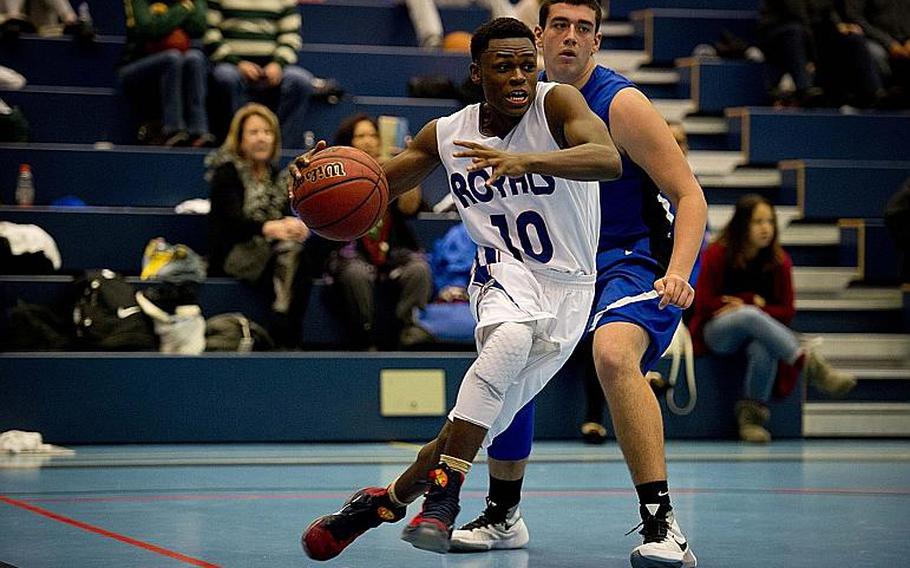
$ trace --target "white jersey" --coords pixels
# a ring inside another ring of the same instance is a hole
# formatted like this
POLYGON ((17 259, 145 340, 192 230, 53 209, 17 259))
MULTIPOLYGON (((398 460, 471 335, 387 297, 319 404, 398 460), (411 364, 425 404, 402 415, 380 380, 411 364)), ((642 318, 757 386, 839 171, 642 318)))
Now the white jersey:
POLYGON ((503 254, 521 261, 532 271, 556 271, 561 273, 592 275, 596 273, 595 260, 600 219, 598 182, 582 182, 538 174, 527 174, 518 178, 500 178, 492 188, 484 185, 491 175, 492 169, 468 172, 471 158, 455 158, 452 154, 465 149, 454 144, 454 140, 467 140, 510 152, 548 152, 560 149, 550 132, 545 111, 545 98, 556 83, 538 82, 535 101, 519 122, 505 138, 488 137, 480 132, 480 104, 474 104, 437 121, 436 130, 439 157, 447 171, 449 186, 469 236, 478 246, 478 258, 481 265, 499 261, 503 254))

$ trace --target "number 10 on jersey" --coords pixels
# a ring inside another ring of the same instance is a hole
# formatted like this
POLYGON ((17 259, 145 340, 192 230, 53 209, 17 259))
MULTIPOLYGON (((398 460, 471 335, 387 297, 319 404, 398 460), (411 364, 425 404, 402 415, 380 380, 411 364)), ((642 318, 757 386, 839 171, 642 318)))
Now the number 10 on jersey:
POLYGON ((515 219, 517 237, 522 249, 517 248, 512 240, 510 228, 506 216, 501 214, 491 215, 490 220, 492 226, 498 229, 506 247, 517 260, 523 260, 523 254, 541 263, 547 263, 553 258, 554 249, 544 220, 537 211, 529 210, 521 213, 515 219), (536 250, 529 233, 531 226, 535 230, 540 246, 540 250, 536 250))

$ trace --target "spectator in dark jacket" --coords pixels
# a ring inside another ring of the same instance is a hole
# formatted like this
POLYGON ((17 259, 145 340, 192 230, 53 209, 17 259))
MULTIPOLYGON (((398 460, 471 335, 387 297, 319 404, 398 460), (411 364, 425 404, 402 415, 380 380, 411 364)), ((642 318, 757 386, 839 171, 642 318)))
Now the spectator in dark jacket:
POLYGON ((782 99, 774 90, 783 73, 789 73, 796 87, 795 104, 802 106, 838 106, 849 104, 860 107, 868 107, 877 104, 884 93, 881 75, 869 53, 859 26, 845 22, 831 0, 762 0, 758 31, 760 45, 775 73, 770 77, 769 86, 775 99, 782 99))
POLYGON ((892 81, 895 91, 892 98, 898 105, 907 106, 910 102, 910 3, 906 0, 845 0, 846 18, 860 27, 868 40, 867 45, 886 78, 892 81))
POLYGON ((743 398, 736 404, 736 414, 741 440, 755 443, 767 443, 772 438, 764 426, 770 416, 767 406, 773 392, 783 397, 791 391, 801 370, 805 370, 807 381, 828 394, 841 395, 852 389, 856 382, 855 378, 834 368, 813 348, 800 342, 800 338, 788 327, 795 314, 791 259, 779 244, 776 215, 772 204, 761 196, 749 194, 739 199, 732 219, 713 243, 703 253, 695 300, 695 309, 690 325, 696 353, 712 352, 721 355, 746 354, 747 364, 743 385, 743 398))
POLYGON ((290 216, 286 177, 277 170, 280 145, 278 118, 267 108, 254 102, 241 108, 234 116, 226 139, 221 148, 206 159, 211 202, 209 275, 230 275, 254 284, 265 291, 272 301, 273 320, 270 331, 278 344, 288 347, 297 347, 301 339, 302 320, 306 308, 313 276, 321 273, 321 265, 313 251, 309 230, 299 218, 290 216))

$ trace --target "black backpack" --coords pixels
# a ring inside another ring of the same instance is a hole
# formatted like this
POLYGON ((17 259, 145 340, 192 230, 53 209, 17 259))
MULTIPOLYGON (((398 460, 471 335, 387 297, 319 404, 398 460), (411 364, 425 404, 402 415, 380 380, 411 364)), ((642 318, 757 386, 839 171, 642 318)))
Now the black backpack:
POLYGON ((135 288, 111 270, 88 271, 83 278, 76 281, 77 298, 74 306, 73 319, 76 329, 76 335, 82 347, 89 350, 147 351, 157 349, 157 339, 151 320, 145 315, 135 299, 135 288))
POLYGON ((72 325, 69 321, 65 309, 55 309, 49 306, 27 303, 19 299, 16 306, 9 310, 7 329, 3 340, 0 344, 0 350, 19 351, 64 351, 71 350, 74 346, 75 339, 72 325))
POLYGON ((209 318, 206 323, 206 351, 234 351, 238 352, 267 351, 274 348, 274 342, 269 334, 262 326, 247 318, 241 313, 225 313, 209 318))

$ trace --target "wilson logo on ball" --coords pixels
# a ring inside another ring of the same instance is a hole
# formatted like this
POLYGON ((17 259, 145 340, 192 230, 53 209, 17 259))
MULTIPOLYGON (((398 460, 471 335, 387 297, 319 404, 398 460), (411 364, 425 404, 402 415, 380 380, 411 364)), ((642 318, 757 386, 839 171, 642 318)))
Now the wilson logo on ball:
POLYGON ((320 180, 347 176, 343 162, 331 162, 310 168, 303 173, 304 182, 313 183, 320 180))

